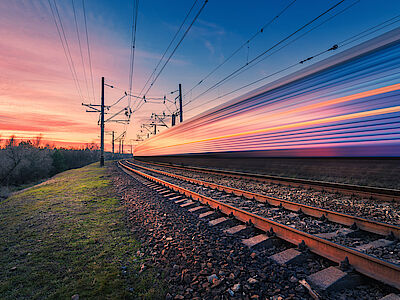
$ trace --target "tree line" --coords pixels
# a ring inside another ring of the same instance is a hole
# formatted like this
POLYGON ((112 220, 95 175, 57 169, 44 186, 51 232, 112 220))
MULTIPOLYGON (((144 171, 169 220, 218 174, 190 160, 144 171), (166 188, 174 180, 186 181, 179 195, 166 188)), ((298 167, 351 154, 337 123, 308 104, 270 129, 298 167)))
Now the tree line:
MULTIPOLYGON (((26 184, 39 181, 52 176, 60 172, 70 169, 81 167, 99 160, 100 152, 97 145, 93 144, 87 144, 84 148, 80 149, 54 148, 48 145, 40 146, 40 138, 24 141, 19 141, 12 136, 0 149, 0 197, 5 198, 13 188, 26 184)), ((106 159, 111 159, 110 153, 106 153, 106 159)))

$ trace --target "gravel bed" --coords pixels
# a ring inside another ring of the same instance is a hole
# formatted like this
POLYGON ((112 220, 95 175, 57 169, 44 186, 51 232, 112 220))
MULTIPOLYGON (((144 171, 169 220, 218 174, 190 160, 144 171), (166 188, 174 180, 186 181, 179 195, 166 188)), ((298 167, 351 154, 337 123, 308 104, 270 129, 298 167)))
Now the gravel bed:
POLYGON ((358 234, 354 235, 338 235, 338 236, 331 239, 333 242, 344 245, 345 246, 355 248, 359 246, 367 244, 371 242, 379 239, 383 237, 372 233, 361 231, 358 234))
POLYGON ((286 177, 310 180, 314 180, 368 186, 373 186, 385 188, 400 189, 400 181, 396 179, 400 171, 400 159, 396 158, 361 158, 317 157, 312 158, 290 157, 285 158, 271 157, 230 157, 230 155, 223 154, 218 156, 199 155, 177 156, 139 157, 139 161, 172 164, 182 166, 189 166, 226 171, 246 172, 256 174, 286 177))
POLYGON ((278 266, 272 263, 268 258, 271 254, 267 251, 259 251, 253 255, 251 250, 242 244, 239 238, 225 234, 220 229, 208 226, 208 220, 203 220, 171 201, 167 201, 160 195, 142 184, 145 180, 137 176, 131 177, 120 172, 115 178, 115 184, 119 190, 124 203, 127 209, 129 223, 135 236, 142 242, 141 254, 144 258, 143 268, 153 268, 160 271, 160 276, 164 277, 168 284, 169 289, 166 299, 267 299, 271 297, 287 299, 311 299, 305 289, 297 282, 291 282, 292 275, 298 278, 304 277, 315 270, 319 270, 325 267, 326 262, 312 261, 308 267, 297 271, 278 266), (218 279, 212 280, 211 275, 215 275, 218 279), (229 293, 229 289, 233 292, 233 297, 229 293))
POLYGON ((318 191, 313 189, 308 189, 300 187, 292 187, 284 185, 272 183, 262 183, 254 180, 247 180, 243 181, 219 175, 210 175, 193 171, 181 170, 165 167, 150 165, 140 162, 135 161, 136 164, 145 166, 156 169, 170 172, 176 174, 210 182, 264 195, 275 197, 282 199, 344 213, 396 225, 400 225, 400 203, 385 202, 373 200, 366 198, 361 198, 357 196, 352 196, 335 193, 318 191))
MULTIPOLYGON (((287 244, 283 243, 272 248, 252 250, 242 244, 240 235, 229 235, 224 233, 217 227, 208 226, 208 220, 199 219, 197 215, 164 198, 159 194, 144 185, 148 181, 136 175, 130 176, 116 168, 113 172, 114 183, 127 213, 127 222, 136 238, 142 243, 137 255, 142 256, 143 262, 142 269, 153 269, 165 280, 168 286, 168 293, 165 299, 271 299, 275 300, 288 299, 312 299, 307 292, 297 281, 305 278, 309 275, 332 265, 332 263, 320 257, 306 253, 307 260, 301 265, 278 266, 267 257, 288 248, 287 244)), ((388 287, 373 281, 368 282, 353 289, 349 289, 337 292, 319 293, 326 299, 378 299, 393 291, 388 287)))
MULTIPOLYGON (((282 208, 275 208, 255 200, 250 200, 206 187, 201 186, 178 179, 170 177, 147 170, 140 169, 143 172, 152 175, 165 181, 167 181, 221 202, 256 214, 266 218, 311 234, 326 233, 333 232, 346 227, 336 223, 326 221, 322 221, 317 218, 302 214, 298 214, 282 208)), ((361 245, 367 244, 375 240, 382 238, 382 236, 363 231, 358 231, 357 233, 349 235, 339 235, 329 240, 345 246, 354 248, 361 245)), ((385 258, 380 256, 383 252, 376 252, 375 256, 379 258, 385 258)))
POLYGON ((297 214, 285 209, 275 208, 255 200, 250 200, 206 187, 201 186, 178 179, 170 177, 150 171, 144 169, 140 170, 150 175, 153 175, 161 179, 175 184, 208 197, 244 210, 248 211, 266 218, 312 234, 321 233, 333 232, 346 227, 342 225, 325 221, 321 221, 316 218, 301 214, 297 214))
POLYGON ((400 265, 400 242, 396 240, 393 244, 383 247, 376 248, 365 251, 368 254, 373 255, 377 257, 380 257, 392 263, 400 265))

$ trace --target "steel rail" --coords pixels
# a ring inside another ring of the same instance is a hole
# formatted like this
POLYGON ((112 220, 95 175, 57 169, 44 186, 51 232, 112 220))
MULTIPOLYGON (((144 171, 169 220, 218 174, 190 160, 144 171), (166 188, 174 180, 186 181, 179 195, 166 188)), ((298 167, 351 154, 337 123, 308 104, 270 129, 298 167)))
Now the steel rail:
POLYGON ((277 183, 294 186, 300 186, 306 188, 312 188, 319 190, 334 192, 339 192, 343 194, 350 195, 356 194, 362 197, 365 197, 377 199, 384 201, 400 201, 400 190, 392 189, 345 184, 321 181, 318 181, 303 179, 268 175, 233 171, 229 170, 217 170, 191 166, 183 167, 172 164, 150 162, 137 160, 144 163, 155 165, 184 170, 191 170, 205 173, 222 175, 237 178, 255 180, 263 182, 268 182, 277 183))
POLYGON ((125 161, 129 164, 143 169, 161 174, 189 182, 205 186, 232 194, 272 205, 273 206, 281 206, 286 209, 296 212, 301 212, 310 216, 319 218, 323 216, 330 221, 336 223, 348 226, 354 225, 355 224, 359 229, 385 236, 393 234, 396 238, 400 238, 400 226, 390 224, 367 219, 363 218, 312 206, 264 195, 233 188, 209 182, 191 178, 158 170, 153 169, 139 165, 136 165, 128 161, 125 161))
POLYGON ((130 167, 118 161, 119 165, 128 170, 179 193, 198 201, 220 211, 229 216, 233 216, 237 219, 243 222, 251 222, 257 228, 266 232, 273 231, 277 237, 282 239, 290 243, 297 245, 304 241, 310 251, 337 263, 341 262, 347 258, 352 267, 360 273, 385 283, 394 287, 400 290, 400 266, 388 262, 347 247, 337 244, 325 239, 316 236, 290 227, 232 206, 178 186, 130 167))

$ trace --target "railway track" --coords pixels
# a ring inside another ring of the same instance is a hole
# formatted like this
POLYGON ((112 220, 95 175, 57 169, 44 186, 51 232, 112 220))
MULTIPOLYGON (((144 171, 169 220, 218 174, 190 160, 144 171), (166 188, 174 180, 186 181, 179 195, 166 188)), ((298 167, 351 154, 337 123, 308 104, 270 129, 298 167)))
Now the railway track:
POLYGON ((312 188, 318 190, 333 192, 337 192, 348 195, 357 195, 361 197, 377 199, 378 200, 387 201, 400 202, 400 190, 354 185, 329 182, 303 179, 268 175, 253 173, 240 172, 227 170, 220 170, 198 167, 186 166, 184 167, 171 164, 148 162, 143 162, 150 165, 165 167, 180 170, 190 170, 207 174, 216 174, 242 180, 253 180, 261 182, 277 183, 280 184, 294 186, 300 186, 306 188, 312 188))
POLYGON ((400 239, 400 227, 398 226, 366 219, 334 211, 303 204, 289 201, 273 197, 255 193, 230 187, 192 178, 174 174, 172 173, 153 169, 126 161, 125 163, 153 172, 159 173, 167 176, 214 189, 244 198, 257 201, 268 204, 275 207, 280 207, 295 212, 300 212, 303 214, 318 218, 322 218, 332 222, 347 226, 350 226, 373 233, 384 236, 389 236, 393 235, 395 238, 400 239))
POLYGON ((192 199, 182 204, 189 206, 198 201, 202 207, 206 205, 238 220, 246 223, 265 232, 262 239, 267 240, 275 237, 296 245, 306 245, 309 250, 314 253, 337 263, 345 262, 360 273, 383 282, 400 290, 400 260, 390 262, 373 250, 388 246, 397 245, 400 234, 400 227, 304 205, 231 188, 133 164, 129 162, 119 162, 119 165, 125 169, 140 175, 166 188, 165 195, 171 195, 175 192, 192 199))

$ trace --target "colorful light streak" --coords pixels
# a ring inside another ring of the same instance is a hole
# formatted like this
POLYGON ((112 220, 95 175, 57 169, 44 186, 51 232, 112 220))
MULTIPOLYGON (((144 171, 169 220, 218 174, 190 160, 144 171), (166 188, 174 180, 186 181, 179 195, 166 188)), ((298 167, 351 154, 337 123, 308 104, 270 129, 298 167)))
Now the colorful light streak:
POLYGON ((162 133, 142 143, 135 148, 135 156, 222 153, 236 153, 241 155, 286 156, 400 156, 400 28, 390 32, 286 77, 276 82, 210 110, 162 133))

